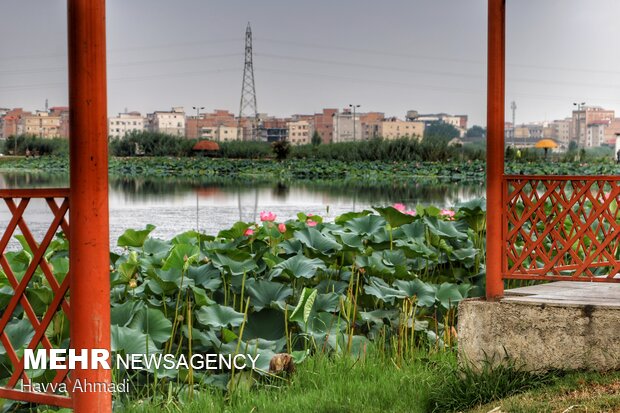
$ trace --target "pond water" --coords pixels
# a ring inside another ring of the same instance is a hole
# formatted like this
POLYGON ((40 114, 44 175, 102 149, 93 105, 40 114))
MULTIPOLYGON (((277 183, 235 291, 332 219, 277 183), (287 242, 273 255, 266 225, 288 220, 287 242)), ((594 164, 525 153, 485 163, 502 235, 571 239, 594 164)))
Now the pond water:
MULTIPOLYGON (((473 198, 484 196, 484 185, 480 182, 457 182, 419 181, 397 182, 385 184, 349 183, 341 181, 319 182, 255 182, 227 180, 203 181, 181 179, 111 178, 109 188, 111 245, 115 245, 117 237, 128 228, 144 228, 148 223, 157 226, 153 236, 167 238, 184 231, 198 228, 202 232, 213 235, 239 221, 254 222, 258 220, 260 211, 271 211, 277 214, 277 221, 294 218, 299 211, 320 215, 329 220, 345 212, 363 210, 375 205, 382 206, 400 202, 411 208, 418 204, 448 207, 473 198)), ((0 175, 0 188, 68 187, 68 175, 5 173, 0 175)), ((50 221, 47 204, 33 201, 26 211, 26 220, 38 239, 42 237, 50 221)), ((11 216, 4 202, 0 207, 0 227, 6 227, 11 216)))

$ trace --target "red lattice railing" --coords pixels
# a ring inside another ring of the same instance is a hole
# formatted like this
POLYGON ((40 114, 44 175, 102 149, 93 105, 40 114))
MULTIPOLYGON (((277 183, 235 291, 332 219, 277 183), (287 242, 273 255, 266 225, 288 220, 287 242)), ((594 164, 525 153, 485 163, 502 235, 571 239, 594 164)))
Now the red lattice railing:
MULTIPOLYGON (((32 379, 24 369, 23 351, 15 346, 16 341, 21 340, 29 349, 43 348, 48 350, 54 348, 46 332, 55 319, 64 314, 68 322, 70 318, 68 295, 70 277, 68 273, 62 280, 58 280, 52 271, 51 264, 45 259, 45 254, 58 231, 62 230, 67 238, 69 234, 69 225, 66 218, 69 206, 69 189, 30 189, 28 190, 0 190, 0 196, 8 207, 11 217, 0 239, 0 281, 8 284, 12 290, 12 296, 6 305, 0 306, 0 348, 3 352, 0 357, 7 357, 13 370, 6 371, 7 362, 0 366, 0 397, 5 398, 66 407, 71 407, 71 399, 69 394, 54 394, 53 392, 23 391, 24 387, 31 390, 32 379), (41 241, 37 243, 23 215, 33 199, 43 199, 54 217, 41 241), (7 256, 9 243, 18 228, 31 253, 31 258, 24 271, 11 266, 7 256), (53 297, 44 309, 35 313, 35 308, 42 308, 32 304, 33 298, 27 295, 27 289, 33 288, 35 274, 43 274, 45 281, 53 293, 53 297)), ((57 389, 62 388, 61 383, 71 390, 71 380, 68 369, 53 371, 48 383, 53 383, 57 389)), ((36 381, 42 381, 40 376, 36 381)))
POLYGON ((502 238, 503 255, 502 270, 504 279, 570 280, 581 281, 620 282, 620 177, 606 176, 543 176, 505 175, 503 182, 504 208, 502 238))

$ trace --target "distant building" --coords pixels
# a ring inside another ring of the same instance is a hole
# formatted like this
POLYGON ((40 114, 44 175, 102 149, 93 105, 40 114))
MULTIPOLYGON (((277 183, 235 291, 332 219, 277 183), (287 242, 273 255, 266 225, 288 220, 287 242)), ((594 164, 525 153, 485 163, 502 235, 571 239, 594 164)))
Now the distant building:
POLYGON ((605 129, 609 126, 610 122, 604 121, 595 121, 587 125, 585 147, 596 147, 600 146, 605 143, 605 129))
POLYGON ((572 121, 571 118, 567 118, 559 120, 555 120, 549 123, 549 133, 544 136, 556 140, 560 145, 564 147, 568 147, 570 140, 570 134, 572 121))
POLYGON ((134 132, 141 132, 145 130, 145 118, 138 112, 131 112, 127 113, 119 113, 118 116, 108 119, 108 134, 109 138, 118 139, 124 138, 128 134, 134 132))
POLYGON ((69 107, 65 106, 54 106, 49 109, 50 114, 53 116, 60 116, 60 124, 59 133, 60 137, 66 138, 70 138, 70 114, 69 107))
POLYGON ((612 147, 615 147, 617 135, 620 135, 620 118, 614 118, 606 128, 605 131, 605 137, 604 139, 606 144, 612 147))
POLYGON ((334 127, 333 118, 338 111, 337 109, 323 109, 321 113, 314 113, 314 123, 313 127, 316 132, 320 135, 323 143, 331 143, 333 140, 334 127))
POLYGON ((586 106, 579 110, 574 110, 572 113, 571 135, 570 140, 576 141, 581 148, 587 146, 587 131, 588 125, 595 124, 601 124, 598 122, 606 122, 609 126, 615 118, 615 112, 612 110, 607 110, 601 107, 595 106, 586 106))
POLYGON ((61 116, 58 114, 51 114, 45 111, 36 111, 35 113, 22 115, 20 120, 21 128, 17 127, 24 134, 36 136, 42 138, 51 138, 60 137, 61 116))
POLYGON ((425 122, 415 121, 405 121, 394 118, 390 118, 380 122, 379 127, 378 135, 387 140, 390 140, 405 137, 413 138, 420 140, 423 138, 425 126, 425 122))
POLYGON ((174 107, 169 111, 156 111, 147 115, 146 128, 148 131, 168 134, 178 136, 185 136, 185 113, 183 107, 174 107))
POLYGON ((261 126, 259 130, 259 134, 260 140, 267 142, 276 142, 288 139, 288 132, 287 121, 283 119, 275 118, 268 118, 262 120, 261 126))
POLYGON ((26 114, 30 114, 29 112, 25 112, 20 108, 13 109, 2 109, 2 116, 0 116, 0 139, 6 139, 11 136, 18 134, 18 130, 20 123, 21 117, 26 114))
MULTIPOLYGON (((218 142, 223 142, 240 141, 244 140, 243 129, 236 126, 230 126, 220 125, 213 128, 214 132, 214 140, 218 142)), ((203 128, 203 130, 206 129, 208 130, 208 128, 203 128)))
POLYGON ((363 131, 360 116, 361 114, 356 113, 354 117, 352 112, 346 109, 341 113, 336 113, 333 117, 333 143, 359 141, 363 140, 363 131))
POLYGON ((290 121, 286 123, 289 142, 294 145, 303 145, 310 144, 311 138, 312 129, 310 123, 306 120, 297 120, 295 121, 290 121))
POLYGON ((414 110, 409 110, 407 114, 406 120, 424 122, 426 126, 428 126, 434 123, 446 123, 452 125, 458 130, 462 138, 465 134, 467 130, 468 115, 450 115, 446 113, 428 114, 421 114, 414 110))
MULTIPOLYGON (((237 127, 238 121, 233 113, 226 110, 217 109, 210 113, 203 113, 199 114, 199 117, 191 116, 186 117, 186 126, 185 137, 192 139, 209 139, 207 131, 212 131, 219 126, 232 127, 237 127)), ((239 134, 242 138, 243 133, 239 134)))
POLYGON ((385 118, 385 114, 381 112, 368 112, 360 115, 360 119, 362 126, 362 139, 367 140, 381 136, 380 128, 381 122, 383 122, 385 118))

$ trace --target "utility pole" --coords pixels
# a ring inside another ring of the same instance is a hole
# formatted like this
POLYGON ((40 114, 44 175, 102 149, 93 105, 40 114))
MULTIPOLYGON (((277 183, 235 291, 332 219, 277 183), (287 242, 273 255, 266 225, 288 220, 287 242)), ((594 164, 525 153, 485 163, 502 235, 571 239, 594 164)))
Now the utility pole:
POLYGON ((515 115, 517 107, 516 102, 514 101, 512 101, 510 107, 512 111, 512 128, 513 138, 513 148, 517 147, 515 142, 516 140, 516 136, 515 134, 516 130, 515 115))
POLYGON ((250 129, 251 127, 250 140, 256 140, 256 136, 258 128, 258 120, 257 103, 253 68, 252 33, 249 21, 248 22, 245 39, 245 59, 243 77, 241 96, 237 133, 239 139, 239 131, 242 130, 242 120, 244 116, 249 115, 252 119, 250 129))
POLYGON ((205 107, 194 106, 192 107, 195 111, 196 109, 196 131, 197 133, 196 138, 199 139, 201 138, 199 122, 200 109, 201 110, 205 109, 205 107))
POLYGON ((581 112, 585 106, 585 102, 580 102, 582 103, 573 103, 573 105, 577 107, 576 134, 578 148, 579 147, 581 146, 581 133, 580 122, 581 112))
POLYGON ((349 104, 349 107, 352 108, 353 112, 353 141, 357 140, 356 139, 356 108, 359 108, 360 106, 361 105, 357 105, 349 104))

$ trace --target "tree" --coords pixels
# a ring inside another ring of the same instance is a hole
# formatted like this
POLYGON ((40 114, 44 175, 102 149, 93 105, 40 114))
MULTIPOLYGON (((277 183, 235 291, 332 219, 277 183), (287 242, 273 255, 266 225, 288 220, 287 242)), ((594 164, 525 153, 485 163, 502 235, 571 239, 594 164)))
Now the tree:
POLYGON ((466 137, 485 137, 486 135, 486 129, 480 126, 476 125, 475 125, 468 129, 466 133, 466 137))
POLYGON ((461 136, 457 128, 450 124, 441 122, 439 123, 434 123, 426 127, 424 131, 424 140, 429 142, 442 143, 447 144, 451 140, 455 138, 461 136))
POLYGON ((272 143, 272 148, 277 160, 280 161, 285 160, 288 156, 291 150, 289 142, 286 140, 280 140, 282 141, 277 141, 272 143))
POLYGON ((314 132, 311 139, 311 143, 313 146, 317 146, 321 144, 322 142, 322 138, 320 134, 316 131, 314 131, 314 132))

